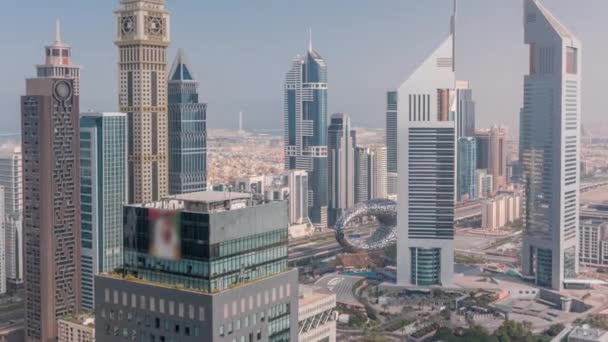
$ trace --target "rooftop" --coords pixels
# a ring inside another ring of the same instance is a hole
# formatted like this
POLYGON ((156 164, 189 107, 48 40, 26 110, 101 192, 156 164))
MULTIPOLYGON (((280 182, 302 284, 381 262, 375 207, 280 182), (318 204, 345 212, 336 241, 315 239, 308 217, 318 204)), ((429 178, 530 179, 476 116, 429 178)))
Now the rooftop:
POLYGON ((572 330, 569 336, 571 338, 595 339, 599 340, 599 338, 606 334, 606 331, 599 329, 591 328, 591 327, 587 325, 583 325, 575 328, 572 330))
POLYGON ((171 210, 185 210, 190 212, 211 213, 252 207, 264 203, 261 199, 255 197, 250 193, 215 191, 203 191, 199 192, 168 196, 159 201, 137 204, 134 206, 171 210))
POLYGON ((335 301, 335 295, 327 290, 319 288, 315 288, 311 286, 301 285, 299 287, 299 307, 301 308, 318 302, 322 300, 328 299, 334 297, 335 301))
POLYGON ((95 320, 94 315, 90 314, 82 314, 78 315, 63 316, 60 320, 77 324, 88 327, 94 328, 95 326, 95 320))

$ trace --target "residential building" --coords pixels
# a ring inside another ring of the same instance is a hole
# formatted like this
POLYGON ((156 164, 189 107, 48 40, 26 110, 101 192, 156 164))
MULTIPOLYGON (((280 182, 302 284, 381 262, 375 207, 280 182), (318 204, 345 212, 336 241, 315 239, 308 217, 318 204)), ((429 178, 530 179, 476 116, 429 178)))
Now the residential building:
POLYGON ((456 96, 457 116, 456 114, 457 122, 456 124, 457 128, 457 140, 463 137, 475 137, 476 118, 475 105, 472 94, 472 89, 471 89, 468 81, 456 81, 456 96))
POLYGON ((23 281, 23 172, 21 146, 17 146, 10 144, 0 148, 0 186, 4 188, 4 217, 6 260, 6 276, 13 284, 21 284, 23 281))
POLYGON ((353 208, 355 201, 355 162, 356 134, 354 130, 351 130, 350 119, 347 114, 337 113, 332 115, 327 135, 328 139, 328 192, 329 196, 328 209, 328 224, 333 225, 346 209, 353 208))
MULTIPOLYGON (((79 97, 76 92, 75 79, 56 76, 48 77, 44 76, 26 80, 26 95, 21 97, 21 134, 23 161, 23 201, 24 269, 26 324, 26 341, 53 341, 57 339, 57 318, 79 312, 81 299, 80 290, 80 208, 79 97)), ((73 68, 71 48, 58 39, 47 49, 47 65, 69 66, 73 68)))
POLYGON ((58 324, 59 333, 58 342, 95 342, 95 320, 93 316, 84 313, 83 315, 71 316, 59 319, 58 324))
POLYGON ((476 194, 476 198, 482 199, 487 198, 492 196, 494 191, 493 188, 493 176, 487 173, 487 170, 483 169, 477 169, 475 175, 475 179, 476 187, 475 185, 476 194))
POLYGON ((336 342, 336 319, 337 313, 334 311, 336 307, 336 294, 315 289, 309 286, 300 285, 299 304, 298 302, 299 312, 298 316, 299 324, 298 342, 316 342, 320 341, 329 342, 336 342))
POLYGON ((477 155, 476 148, 476 142, 474 137, 467 137, 463 136, 458 139, 458 160, 457 185, 458 189, 457 194, 457 201, 465 201, 475 199, 477 194, 476 183, 476 159, 477 155))
POLYGON ((499 195, 494 198, 485 200, 481 202, 482 222, 482 228, 492 230, 501 228, 520 219, 521 217, 521 199, 520 195, 512 193, 514 194, 503 194, 499 195))
POLYGON ((399 185, 397 222, 399 222, 397 236, 397 284, 428 286, 435 285, 448 286, 452 283, 454 260, 454 202, 456 197, 456 126, 454 121, 455 111, 455 58, 454 60, 455 12, 452 18, 451 34, 410 76, 399 88, 399 154, 404 157, 399 159, 399 185))
POLYGON ((508 153, 507 129, 502 127, 494 126, 490 129, 480 129, 476 131, 477 153, 477 169, 486 169, 488 173, 492 175, 493 179, 493 190, 497 191, 502 188, 506 188, 508 179, 507 174, 508 159, 509 151, 508 153))
POLYGON ((164 197, 168 191, 168 160, 167 73, 167 49, 170 43, 169 11, 165 7, 165 0, 120 0, 120 8, 115 12, 116 16, 117 35, 115 43, 119 51, 118 75, 119 85, 118 103, 120 112, 127 113, 128 127, 128 197, 130 203, 150 202, 164 197))
POLYGON ((127 203, 127 118, 125 113, 102 113, 88 112, 80 114, 80 160, 81 170, 80 174, 81 222, 81 277, 82 307, 87 310, 94 311, 94 275, 103 272, 108 272, 122 266, 123 256, 122 252, 123 238, 123 217, 122 213, 123 205, 127 203))
POLYGON ((286 170, 279 175, 271 185, 266 187, 266 200, 279 201, 287 200, 289 205, 289 225, 299 225, 309 223, 308 216, 308 173, 303 170, 286 170))
POLYGON ((522 259, 523 273, 534 278, 537 285, 558 290, 563 290, 565 280, 575 278, 578 271, 578 255, 579 197, 580 135, 581 45, 577 38, 550 13, 543 3, 536 0, 524 0, 524 29, 525 43, 529 45, 530 69, 524 80, 524 105, 522 113, 521 151, 523 160, 526 197, 522 259))
POLYGON ((168 85, 169 121, 169 194, 177 194, 202 191, 206 190, 207 164, 207 148, 206 103, 199 103, 198 88, 199 84, 195 79, 189 64, 182 49, 179 49, 177 56, 171 70, 168 85))
POLYGON ((327 147, 327 66, 325 60, 313 48, 311 39, 307 53, 302 56, 298 56, 293 60, 290 71, 286 75, 284 94, 284 135, 285 157, 285 169, 301 169, 309 172, 309 216, 313 224, 320 227, 327 227, 328 185, 327 147))
POLYGON ((125 206, 124 249, 124 273, 104 273, 96 277, 96 338, 98 342, 115 341, 117 337, 126 335, 136 341, 141 339, 193 341, 296 341, 298 302, 296 293, 298 284, 297 270, 288 268, 288 219, 286 202, 267 202, 254 198, 250 194, 206 191, 172 196, 159 201, 125 206))
POLYGON ((397 184, 398 180, 397 172, 398 168, 398 153, 397 149, 398 145, 398 124, 397 120, 398 114, 398 93, 396 90, 387 91, 386 118, 386 125, 385 129, 387 153, 387 195, 394 196, 398 193, 398 186, 397 184))

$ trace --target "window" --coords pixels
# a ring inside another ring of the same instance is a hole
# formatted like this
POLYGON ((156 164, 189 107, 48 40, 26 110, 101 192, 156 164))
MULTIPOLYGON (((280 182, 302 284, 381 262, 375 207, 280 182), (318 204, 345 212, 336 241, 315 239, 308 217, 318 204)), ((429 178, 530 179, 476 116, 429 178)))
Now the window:
POLYGON ((572 74, 576 75, 578 72, 578 51, 576 48, 572 47, 567 47, 566 50, 566 71, 568 74, 572 74))

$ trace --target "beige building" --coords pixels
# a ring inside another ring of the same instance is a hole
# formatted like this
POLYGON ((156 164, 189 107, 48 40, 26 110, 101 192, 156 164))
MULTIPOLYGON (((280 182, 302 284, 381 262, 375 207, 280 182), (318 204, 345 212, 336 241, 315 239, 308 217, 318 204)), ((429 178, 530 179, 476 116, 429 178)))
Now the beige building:
POLYGON ((165 0, 120 0, 121 6, 116 12, 117 38, 115 42, 119 49, 119 103, 120 111, 128 114, 128 167, 129 171, 128 182, 128 195, 130 203, 140 203, 158 200, 168 193, 168 125, 167 102, 167 49, 170 43, 169 13, 165 6, 165 0))
POLYGON ((83 315, 72 317, 66 317, 58 320, 58 327, 59 331, 58 338, 58 342, 95 342, 95 319, 91 316, 83 315))
POLYGON ((334 310, 336 306, 336 294, 314 289, 311 286, 300 285, 300 294, 298 306, 298 319, 299 323, 298 342, 316 342, 320 341, 327 342, 336 342, 336 314, 334 310))
POLYGON ((487 229, 495 229, 503 227, 508 224, 520 219, 521 215, 521 196, 517 194, 501 194, 494 198, 483 201, 481 205, 482 211, 482 228, 487 229))
POLYGON ((488 174, 492 175, 493 184, 492 186, 494 191, 506 188, 508 182, 507 175, 507 171, 508 145, 507 141, 508 133, 506 128, 498 126, 494 126, 489 129, 481 129, 476 131, 477 149, 477 169, 487 169, 488 174))

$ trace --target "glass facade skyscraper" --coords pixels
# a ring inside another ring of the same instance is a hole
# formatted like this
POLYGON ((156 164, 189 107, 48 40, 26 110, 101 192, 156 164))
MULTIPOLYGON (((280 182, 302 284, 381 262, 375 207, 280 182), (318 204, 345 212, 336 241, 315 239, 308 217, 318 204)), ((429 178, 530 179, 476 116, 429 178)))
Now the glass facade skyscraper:
POLYGON ((529 47, 529 72, 524 79, 524 106, 521 112, 520 153, 522 159, 525 190, 524 229, 522 264, 524 274, 533 277, 537 285, 558 290, 563 290, 568 279, 575 278, 578 270, 579 198, 580 161, 581 79, 581 60, 582 46, 579 40, 549 12, 539 0, 524 0, 524 32, 525 42, 529 47))
POLYGON ((198 84, 193 75, 182 50, 180 49, 170 73, 170 78, 168 82, 169 118, 169 194, 179 194, 206 190, 207 162, 207 138, 206 115, 206 103, 199 103, 198 84))
POLYGON ((122 266, 123 256, 123 233, 122 206, 127 202, 127 121, 126 114, 120 113, 83 113, 80 120, 81 178, 80 196, 81 200, 81 239, 82 247, 81 264, 82 308, 89 310, 94 310, 94 275, 101 272, 108 272, 122 266))
POLYGON ((386 137, 387 161, 387 189, 388 195, 396 195, 398 191, 398 174, 397 176, 398 168, 398 119, 398 91, 388 91, 386 99, 387 100, 386 107, 386 125, 385 129, 386 137))
POLYGON ((462 137, 458 139, 458 172, 457 189, 458 187, 457 198, 458 201, 470 200, 475 198, 477 193, 476 186, 476 166, 477 164, 476 159, 477 155, 476 148, 476 142, 474 137, 462 137))
POLYGON ((327 226, 328 186, 327 144, 327 67, 324 59, 314 50, 311 43, 305 56, 298 56, 292 63, 291 70, 287 73, 284 92, 284 134, 285 156, 285 169, 305 169, 309 174, 309 203, 310 207, 309 216, 313 224, 320 226, 327 226))
POLYGON ((333 225, 346 209, 352 208, 355 203, 355 162, 356 132, 351 130, 350 119, 347 114, 338 113, 331 115, 331 120, 328 129, 328 179, 329 201, 328 221, 330 225, 333 225))

